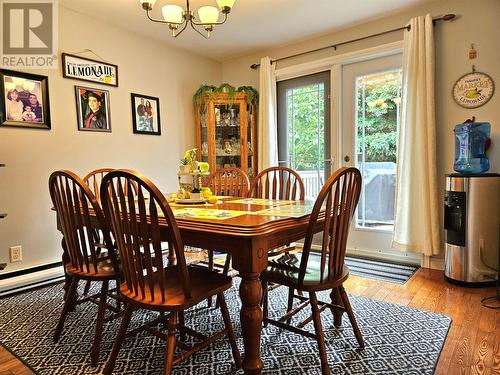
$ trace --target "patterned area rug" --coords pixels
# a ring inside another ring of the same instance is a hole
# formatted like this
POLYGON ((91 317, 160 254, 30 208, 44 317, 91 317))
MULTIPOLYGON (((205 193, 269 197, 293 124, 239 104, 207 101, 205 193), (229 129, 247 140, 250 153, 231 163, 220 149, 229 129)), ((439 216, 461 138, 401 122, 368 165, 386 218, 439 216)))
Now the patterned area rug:
MULTIPOLYGON (((340 329, 334 329, 332 315, 327 310, 322 314, 329 362, 333 374, 392 374, 421 375, 433 373, 452 320, 445 316, 353 296, 351 302, 366 343, 366 349, 358 352, 356 341, 346 315, 340 329)), ((100 374, 111 349, 119 321, 110 322, 105 326, 99 368, 90 367, 89 353, 93 336, 96 306, 88 303, 80 305, 69 315, 60 341, 56 345, 51 339, 62 305, 62 283, 0 300, 0 342, 37 373, 45 375, 68 374, 100 374)), ((269 326, 263 329, 261 354, 264 362, 264 374, 321 374, 317 345, 314 340, 269 326)), ((115 368, 115 374, 162 374, 165 347, 164 342, 144 332, 125 340, 115 368)), ((235 370, 228 340, 224 338, 174 368, 174 374, 240 374, 244 372, 235 370)), ((218 331, 223 325, 221 314, 218 310, 206 308, 206 301, 186 312, 186 323, 193 327, 202 327, 208 331, 218 331)), ((234 286, 225 293, 239 346, 243 350, 239 317, 238 279, 234 279, 234 286)), ((286 307, 287 290, 281 286, 270 293, 270 316, 282 313, 286 307)), ((130 329, 155 315, 139 312, 135 312, 130 329)), ((305 327, 313 330, 312 323, 305 327)))

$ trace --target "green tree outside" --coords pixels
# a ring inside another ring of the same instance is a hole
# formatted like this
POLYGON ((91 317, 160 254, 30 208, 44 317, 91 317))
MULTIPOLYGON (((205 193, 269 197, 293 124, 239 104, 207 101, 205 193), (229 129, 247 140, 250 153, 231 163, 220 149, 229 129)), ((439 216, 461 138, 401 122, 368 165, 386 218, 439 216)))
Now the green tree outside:
POLYGON ((291 167, 297 170, 307 170, 324 169, 324 163, 324 89, 323 84, 316 84, 294 89, 287 92, 288 138, 288 149, 291 159, 296 162, 291 167))
POLYGON ((397 104, 400 100, 400 91, 397 72, 392 74, 385 74, 386 79, 381 79, 380 76, 374 77, 360 77, 357 81, 356 93, 357 93, 357 145, 358 160, 363 161, 363 127, 365 132, 364 136, 365 156, 365 162, 396 162, 397 129, 398 113, 399 107, 397 104))
MULTIPOLYGON (((358 160, 362 162, 363 144, 363 126, 364 128, 365 162, 396 162, 397 127, 398 105, 400 94, 399 71, 358 78, 356 90, 357 110, 357 146, 358 160)), ((290 166, 298 171, 324 169, 325 138, 324 133, 324 88, 322 84, 315 84, 293 89, 287 92, 288 151, 290 159, 295 162, 290 166)))

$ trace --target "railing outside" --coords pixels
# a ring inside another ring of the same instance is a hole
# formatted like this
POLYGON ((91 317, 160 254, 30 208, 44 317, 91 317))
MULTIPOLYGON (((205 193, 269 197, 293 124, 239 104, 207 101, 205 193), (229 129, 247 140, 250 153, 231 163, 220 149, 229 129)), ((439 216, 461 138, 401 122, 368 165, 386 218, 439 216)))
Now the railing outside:
MULTIPOLYGON (((396 171, 396 164, 388 162, 369 162, 356 166, 362 171, 363 179, 363 186, 362 195, 358 207, 358 225, 362 227, 374 227, 382 225, 392 225, 394 221, 394 202, 396 171)), ((324 171, 312 170, 298 171, 302 179, 305 187, 306 200, 315 200, 325 181, 324 171)))
POLYGON ((319 193, 319 192, 323 185, 325 180, 324 175, 324 171, 312 170, 307 170, 305 171, 297 171, 301 178, 304 184, 305 190, 306 199, 311 200, 315 200, 319 193))

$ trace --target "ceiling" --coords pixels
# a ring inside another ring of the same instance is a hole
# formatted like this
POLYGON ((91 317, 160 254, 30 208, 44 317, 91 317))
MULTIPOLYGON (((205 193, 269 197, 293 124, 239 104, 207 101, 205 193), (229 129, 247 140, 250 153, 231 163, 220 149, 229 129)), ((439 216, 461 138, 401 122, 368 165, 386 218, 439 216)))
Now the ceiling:
MULTIPOLYGON (((330 32, 355 24, 378 18, 430 1, 430 0, 288 0, 237 0, 226 24, 216 27, 210 39, 206 40, 191 29, 187 30, 177 38, 172 37, 167 25, 149 22, 138 0, 59 0, 60 4, 77 12, 91 16, 180 48, 186 49, 201 55, 220 61, 268 48, 276 47, 330 32)), ((161 6, 168 4, 176 4, 185 7, 185 0, 158 0, 153 10, 153 16, 161 19, 161 6)), ((190 0, 191 8, 196 10, 202 5, 216 5, 216 0, 190 0)))

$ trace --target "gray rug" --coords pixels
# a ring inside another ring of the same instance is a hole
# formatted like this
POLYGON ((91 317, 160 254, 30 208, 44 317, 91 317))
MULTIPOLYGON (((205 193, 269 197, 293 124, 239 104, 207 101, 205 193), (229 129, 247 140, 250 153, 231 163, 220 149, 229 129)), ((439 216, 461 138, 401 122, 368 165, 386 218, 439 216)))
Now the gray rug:
MULTIPOLYGON (((358 352, 356 341, 346 316, 340 329, 334 329, 332 315, 327 311, 322 313, 329 363, 333 374, 393 374, 416 375, 433 374, 451 322, 449 317, 437 314, 352 296, 351 302, 366 343, 366 349, 358 352)), ((62 337, 56 345, 52 340, 52 334, 62 306, 62 283, 0 300, 0 342, 9 350, 37 373, 42 375, 71 374, 100 374, 111 349, 119 321, 109 322, 104 331, 99 367, 93 369, 90 365, 89 353, 93 335, 96 306, 92 304, 79 305, 75 311, 69 314, 62 337)), ((317 345, 314 340, 269 326, 263 330, 261 355, 264 362, 264 374, 321 374, 317 345)), ((142 333, 125 341, 115 367, 115 374, 161 374, 165 349, 164 342, 146 333, 142 333)), ((174 374, 242 374, 234 368, 228 341, 224 338, 174 368, 174 374)), ((206 301, 186 312, 186 323, 194 327, 201 327, 209 331, 219 330, 223 325, 220 311, 206 308, 206 301)), ((239 317, 238 279, 234 279, 234 286, 225 293, 239 346, 243 350, 239 317)), ((270 293, 270 316, 282 313, 286 307, 286 288, 280 287, 270 293)), ((149 313, 136 312, 131 323, 131 328, 155 315, 149 313)), ((314 330, 310 323, 306 328, 314 330)))
POLYGON ((368 278, 386 281, 398 284, 405 284, 420 267, 419 266, 398 264, 370 259, 347 256, 345 258, 345 262, 348 266, 351 274, 368 278))

